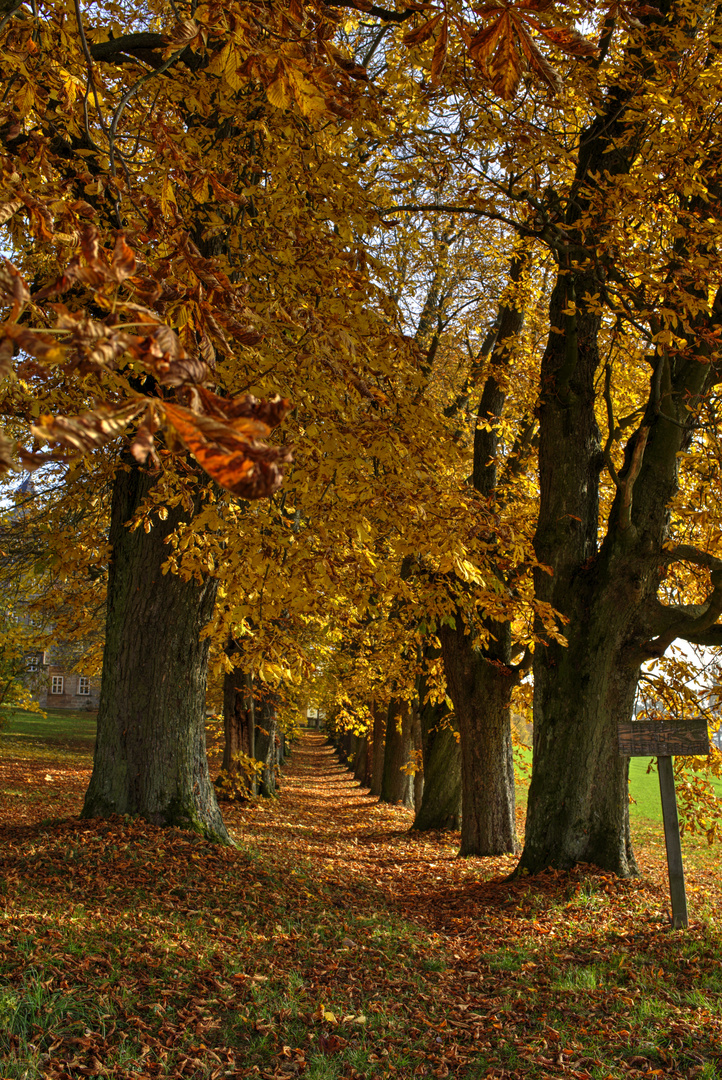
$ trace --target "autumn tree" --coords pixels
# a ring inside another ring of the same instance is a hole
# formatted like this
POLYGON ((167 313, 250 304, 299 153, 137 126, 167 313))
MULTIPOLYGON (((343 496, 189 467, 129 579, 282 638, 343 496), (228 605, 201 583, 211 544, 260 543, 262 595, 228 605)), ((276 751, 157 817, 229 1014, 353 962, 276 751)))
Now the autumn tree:
MULTIPOLYGON (((308 187, 285 202, 286 220, 257 212, 265 191, 263 86, 279 123, 275 153, 297 153, 303 169, 313 159, 305 117, 326 115, 346 74, 326 52, 327 81, 306 78, 313 65, 291 41, 287 64, 279 69, 264 10, 202 12, 201 22, 169 20, 166 34, 152 27, 167 21, 164 10, 148 14, 148 29, 139 29, 136 12, 125 34, 110 33, 106 11, 93 12, 99 22, 85 27, 79 7, 72 28, 64 27, 62 14, 50 7, 44 20, 18 8, 4 23, 8 55, 22 73, 21 90, 6 105, 4 174, 12 196, 3 209, 15 250, 24 257, 26 278, 8 263, 2 282, 12 308, 4 328, 5 361, 16 345, 38 361, 19 371, 30 417, 34 388, 27 379, 57 367, 60 413, 73 412, 93 394, 106 402, 75 417, 45 416, 34 434, 86 455, 136 423, 131 452, 117 467, 111 522, 112 553, 104 675, 94 776, 86 800, 86 813, 141 812, 154 821, 185 823, 222 838, 226 835, 209 785, 203 745, 205 661, 208 643, 200 634, 211 615, 216 584, 208 567, 186 565, 179 574, 165 574, 173 539, 218 493, 202 481, 193 460, 234 495, 250 499, 274 492, 289 454, 259 441, 281 420, 286 406, 228 394, 239 377, 253 382, 260 356, 234 367, 232 357, 268 338, 268 353, 298 359, 297 340, 308 332, 283 304, 277 274, 269 282, 269 266, 293 267, 288 254, 288 223, 308 201, 308 187), (254 319, 246 302, 249 281, 262 299, 254 319), (243 98, 246 125, 235 126, 239 98, 243 98), (213 367, 221 397, 205 387, 213 367), (293 104, 297 114, 284 125, 283 109, 293 104)), ((328 243, 322 257, 331 277, 338 270, 349 283, 350 259, 329 260, 328 243)), ((334 239, 326 213, 311 222, 310 236, 334 239)), ((22 450, 27 465, 40 464, 43 456, 22 450)), ((307 250, 305 237, 296 235, 296 250, 307 250)), ((275 189, 268 200, 280 207, 275 189)))

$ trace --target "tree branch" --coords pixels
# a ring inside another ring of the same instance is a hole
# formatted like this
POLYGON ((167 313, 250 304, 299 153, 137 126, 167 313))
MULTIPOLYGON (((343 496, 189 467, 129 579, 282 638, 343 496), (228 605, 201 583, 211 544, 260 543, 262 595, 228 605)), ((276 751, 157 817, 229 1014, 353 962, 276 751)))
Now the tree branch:
MULTIPOLYGON (((722 644, 722 625, 716 624, 722 613, 722 560, 709 556, 713 564, 711 575, 712 590, 703 604, 668 606, 654 600, 653 616, 664 628, 659 635, 640 646, 640 651, 644 659, 660 658, 675 639, 680 638, 694 644, 722 644)), ((676 550, 686 550, 696 557, 683 556, 684 561, 691 561, 699 565, 712 565, 703 560, 704 554, 684 545, 676 550)))
POLYGON ((120 60, 125 63, 130 58, 139 59, 156 67, 153 61, 157 59, 157 67, 162 63, 162 58, 156 57, 148 58, 150 54, 162 49, 167 45, 167 41, 162 34, 149 32, 138 32, 100 42, 90 44, 89 49, 91 57, 97 61, 120 60))
POLYGON ((408 8, 402 11, 393 11, 368 2, 368 0, 336 0, 332 6, 342 8, 351 8, 364 14, 371 15, 384 21, 398 24, 403 22, 419 11, 418 7, 408 8))
POLYGON ((690 545, 679 545, 672 548, 664 549, 663 556, 666 563, 679 562, 689 562, 695 565, 705 567, 714 571, 722 571, 722 559, 716 557, 708 552, 702 551, 690 545))

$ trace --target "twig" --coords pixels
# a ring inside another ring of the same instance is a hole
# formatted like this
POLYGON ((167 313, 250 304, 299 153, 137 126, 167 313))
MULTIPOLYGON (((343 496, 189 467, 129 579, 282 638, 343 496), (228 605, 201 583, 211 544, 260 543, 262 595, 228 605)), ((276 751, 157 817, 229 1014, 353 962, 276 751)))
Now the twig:
MULTIPOLYGON (((185 46, 171 55, 166 62, 158 68, 146 73, 131 87, 124 94, 114 112, 111 122, 109 136, 110 173, 115 174, 115 157, 116 151, 122 157, 115 149, 115 136, 120 119, 130 99, 140 88, 157 75, 162 74, 170 68, 185 50, 185 46)), ((75 0, 76 5, 79 0, 75 0)))

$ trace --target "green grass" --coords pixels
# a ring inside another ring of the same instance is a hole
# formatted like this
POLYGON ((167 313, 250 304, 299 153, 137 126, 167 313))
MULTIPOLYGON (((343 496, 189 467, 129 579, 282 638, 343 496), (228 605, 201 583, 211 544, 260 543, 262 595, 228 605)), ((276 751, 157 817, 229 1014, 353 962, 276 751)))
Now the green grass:
MULTIPOLYGON (((630 817, 633 822, 662 822, 662 816, 658 774, 655 768, 648 772, 651 759, 643 758, 630 759, 629 788, 631 798, 630 809, 630 817)), ((516 749, 517 761, 517 798, 521 806, 526 806, 528 788, 528 773, 522 770, 531 765, 531 748, 520 747, 516 749), (523 765, 523 769, 519 770, 519 758, 523 765), (526 777, 527 783, 523 782, 526 777)), ((722 799, 722 781, 711 777, 711 783, 718 797, 722 799)))
POLYGON ((47 743, 51 746, 65 746, 87 744, 91 751, 96 735, 96 716, 92 713, 67 710, 45 710, 46 717, 19 709, 7 709, 6 713, 8 717, 8 724, 0 734, 0 740, 6 738, 15 742, 47 743))

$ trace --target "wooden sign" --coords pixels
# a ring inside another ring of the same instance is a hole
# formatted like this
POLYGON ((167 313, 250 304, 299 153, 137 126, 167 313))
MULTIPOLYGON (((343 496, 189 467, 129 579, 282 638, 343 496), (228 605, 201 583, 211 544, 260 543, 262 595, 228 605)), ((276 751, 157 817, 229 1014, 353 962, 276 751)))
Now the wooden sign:
POLYGON ((709 754, 708 726, 705 717, 696 717, 687 720, 663 721, 635 721, 620 723, 618 727, 618 747, 622 756, 657 756, 672 909, 672 923, 674 928, 687 928, 688 916, 673 768, 672 755, 692 756, 709 754))
POLYGON ((620 753, 624 756, 705 756, 709 754, 708 724, 704 717, 696 717, 681 721, 634 721, 618 724, 618 743, 620 753))

